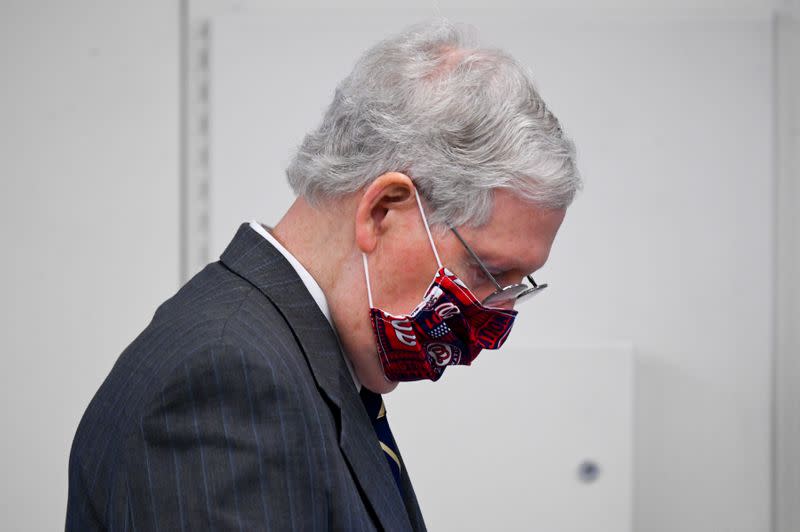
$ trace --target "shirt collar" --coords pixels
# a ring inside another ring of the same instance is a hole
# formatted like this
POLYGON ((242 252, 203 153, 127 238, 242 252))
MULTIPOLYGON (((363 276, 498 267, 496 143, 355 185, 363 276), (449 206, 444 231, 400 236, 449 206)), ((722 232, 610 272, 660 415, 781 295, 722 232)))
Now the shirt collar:
MULTIPOLYGON (((250 227, 262 236, 274 246, 287 260, 296 272, 314 300, 315 301, 335 332, 336 330, 331 317, 329 307, 325 295, 318 283, 303 265, 261 224, 254 220, 250 222, 250 227)), ((361 386, 350 360, 346 353, 343 350, 345 362, 350 373, 357 390, 360 390, 361 386)))

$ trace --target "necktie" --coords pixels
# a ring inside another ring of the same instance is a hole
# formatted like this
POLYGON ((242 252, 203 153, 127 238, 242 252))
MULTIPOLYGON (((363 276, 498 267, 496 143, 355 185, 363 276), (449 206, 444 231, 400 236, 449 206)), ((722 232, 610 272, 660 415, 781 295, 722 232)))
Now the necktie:
POLYGON ((402 466, 398 449, 390 429, 386 415, 386 410, 381 395, 374 393, 362 385, 360 395, 379 441, 380 446, 386 458, 399 490, 403 491, 401 486, 400 477, 402 466))

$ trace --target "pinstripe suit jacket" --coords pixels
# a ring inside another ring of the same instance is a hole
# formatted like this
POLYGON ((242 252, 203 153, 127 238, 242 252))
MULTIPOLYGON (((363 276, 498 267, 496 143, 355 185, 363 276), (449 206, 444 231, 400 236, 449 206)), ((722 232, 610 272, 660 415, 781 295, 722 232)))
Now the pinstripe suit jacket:
POLYGON ((244 223, 218 261, 208 265, 158 308, 150 324, 124 351, 93 398, 78 427, 70 453, 66 529, 78 531, 105 530, 425 530, 425 526, 407 472, 403 471, 404 496, 397 488, 343 358, 335 334, 291 265, 269 242, 244 223))

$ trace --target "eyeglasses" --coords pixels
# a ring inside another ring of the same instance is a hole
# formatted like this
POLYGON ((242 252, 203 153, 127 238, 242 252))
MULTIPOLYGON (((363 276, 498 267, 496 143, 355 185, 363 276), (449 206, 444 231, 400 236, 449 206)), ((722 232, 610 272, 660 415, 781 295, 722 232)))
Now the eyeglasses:
POLYGON ((449 226, 458 239, 468 252, 486 276, 495 285, 496 289, 494 292, 482 300, 481 304, 485 306, 497 306, 511 302, 517 303, 526 300, 539 293, 549 285, 546 284, 537 285, 532 276, 527 274, 526 278, 532 284, 514 284, 503 287, 498 283, 496 279, 488 270, 484 264, 456 230, 453 226, 449 226))

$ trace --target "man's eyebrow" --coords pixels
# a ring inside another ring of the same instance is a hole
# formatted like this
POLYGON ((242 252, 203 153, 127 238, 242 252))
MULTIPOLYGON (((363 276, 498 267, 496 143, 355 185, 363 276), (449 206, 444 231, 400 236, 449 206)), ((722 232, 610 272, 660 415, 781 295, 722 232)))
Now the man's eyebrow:
MULTIPOLYGON (((487 255, 485 259, 477 250, 476 253, 487 269, 501 273, 516 270, 522 271, 524 276, 532 275, 542 267, 542 265, 537 265, 532 269, 530 264, 525 264, 515 261, 515 259, 493 257, 492 255, 487 255)), ((477 267, 478 265, 472 257, 469 258, 470 263, 477 267)))
MULTIPOLYGON (((486 257, 479 252, 475 251, 480 260, 487 269, 501 271, 507 271, 514 268, 506 259, 498 259, 491 256, 486 257)), ((477 267, 478 263, 473 257, 468 255, 467 259, 470 264, 477 267)))

